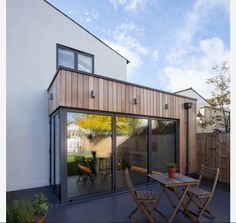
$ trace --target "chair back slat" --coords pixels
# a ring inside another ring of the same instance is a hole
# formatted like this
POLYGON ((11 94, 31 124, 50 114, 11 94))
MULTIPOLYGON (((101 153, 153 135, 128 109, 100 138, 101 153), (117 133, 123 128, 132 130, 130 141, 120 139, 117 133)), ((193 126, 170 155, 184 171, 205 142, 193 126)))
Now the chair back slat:
POLYGON ((207 166, 202 165, 201 168, 201 170, 199 178, 199 184, 202 179, 202 178, 214 180, 213 183, 212 189, 211 192, 213 194, 215 190, 219 175, 219 168, 205 167, 207 166))
POLYGON ((217 172, 217 169, 209 167, 207 167, 203 165, 202 164, 201 169, 200 175, 202 175, 202 177, 210 179, 214 179, 217 172))
POLYGON ((126 168, 125 171, 125 175, 128 187, 132 196, 136 203, 138 203, 138 201, 135 188, 131 180, 128 168, 126 168))

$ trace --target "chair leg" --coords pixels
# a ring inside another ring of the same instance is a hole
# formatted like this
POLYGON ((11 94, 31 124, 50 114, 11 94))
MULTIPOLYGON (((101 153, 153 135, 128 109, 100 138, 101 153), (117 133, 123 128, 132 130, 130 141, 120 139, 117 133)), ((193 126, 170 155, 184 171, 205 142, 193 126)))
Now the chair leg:
POLYGON ((88 179, 88 176, 87 175, 83 175, 83 182, 85 185, 88 179))
POLYGON ((79 176, 76 183, 78 184, 80 181, 81 175, 79 175, 79 176))
MULTIPOLYGON (((210 197, 206 200, 205 204, 198 198, 196 199, 200 202, 198 203, 201 203, 201 207, 199 207, 200 213, 203 209, 203 211, 202 215, 204 215, 204 212, 208 213, 213 220, 215 217, 212 213, 212 211, 206 206, 209 204, 210 200, 211 197, 210 197)), ((206 215, 206 217, 210 217, 208 216, 206 215)))
POLYGON ((141 206, 140 207, 142 211, 147 217, 151 223, 154 223, 155 222, 153 217, 149 211, 150 210, 146 209, 143 205, 141 206))
POLYGON ((207 206, 205 210, 211 217, 211 218, 215 218, 215 217, 212 212, 207 206))
POLYGON ((129 215, 128 218, 131 218, 134 213, 135 215, 135 213, 138 209, 138 207, 137 207, 133 210, 132 211, 129 215))
POLYGON ((89 177, 92 183, 94 183, 95 177, 96 176, 92 176, 90 173, 89 176, 89 177))
MULTIPOLYGON (((215 218, 212 212, 212 210, 211 210, 207 207, 206 206, 205 211, 210 215, 211 215, 212 218, 215 218)), ((198 198, 196 198, 199 202, 199 204, 200 202, 203 207, 204 203, 198 198)))

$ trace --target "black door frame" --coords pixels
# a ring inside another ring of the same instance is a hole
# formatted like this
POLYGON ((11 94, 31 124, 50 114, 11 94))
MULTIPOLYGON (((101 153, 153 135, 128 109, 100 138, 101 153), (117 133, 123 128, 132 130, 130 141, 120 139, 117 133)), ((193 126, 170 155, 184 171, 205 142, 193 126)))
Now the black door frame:
MULTIPOLYGON (((117 191, 116 184, 116 170, 115 172, 116 162, 116 116, 139 118, 146 119, 148 120, 148 133, 147 156, 147 169, 149 174, 151 170, 152 140, 152 120, 170 120, 176 122, 176 130, 175 134, 176 144, 175 148, 176 156, 176 161, 179 168, 179 159, 180 161, 179 152, 179 147, 180 149, 179 140, 180 135, 179 130, 179 119, 174 119, 159 117, 145 116, 130 114, 111 112, 99 111, 95 110, 72 108, 64 107, 60 107, 50 118, 54 117, 57 114, 59 114, 59 124, 60 130, 59 128, 60 140, 59 144, 60 150, 60 183, 61 187, 60 194, 60 199, 61 203, 70 203, 89 200, 100 197, 104 197, 123 192, 128 190, 126 189, 117 191), (78 197, 69 198, 67 195, 67 150, 67 113, 69 112, 82 113, 103 115, 107 115, 111 116, 112 124, 112 170, 111 191, 105 192, 99 192, 86 195, 76 196, 78 197)), ((148 178, 147 183, 136 186, 141 187, 145 186, 150 183, 148 178)), ((55 165, 55 157, 54 158, 54 167, 55 165)), ((55 128, 55 122, 53 127, 55 128)), ((55 151, 53 155, 55 156, 55 151)), ((54 133, 55 136, 55 129, 54 133)), ((55 148, 55 142, 54 145, 55 148)))

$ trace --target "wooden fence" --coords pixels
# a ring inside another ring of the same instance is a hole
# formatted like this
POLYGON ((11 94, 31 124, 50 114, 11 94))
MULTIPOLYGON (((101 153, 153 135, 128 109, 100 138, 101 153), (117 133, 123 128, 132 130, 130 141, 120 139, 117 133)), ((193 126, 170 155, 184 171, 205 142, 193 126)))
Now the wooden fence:
POLYGON ((206 166, 217 168, 218 166, 220 169, 219 181, 227 183, 230 183, 230 134, 228 133, 200 133, 198 134, 197 135, 197 171, 199 172, 201 165, 202 164, 206 166))

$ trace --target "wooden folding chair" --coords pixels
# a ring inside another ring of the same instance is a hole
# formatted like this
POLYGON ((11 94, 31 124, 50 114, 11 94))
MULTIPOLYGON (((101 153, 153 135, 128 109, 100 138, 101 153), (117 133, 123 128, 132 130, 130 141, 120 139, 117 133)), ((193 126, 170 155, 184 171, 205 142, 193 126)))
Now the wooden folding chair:
POLYGON ((215 169, 214 168, 206 167, 202 165, 201 167, 201 171, 199 177, 199 181, 198 185, 194 187, 190 187, 187 193, 189 199, 187 203, 186 208, 188 207, 190 203, 193 203, 198 209, 198 213, 192 213, 197 217, 197 221, 199 221, 203 214, 208 213, 212 219, 214 216, 208 206, 213 196, 216 186, 218 180, 219 172, 219 168, 215 169), (200 187, 201 181, 203 178, 212 179, 214 179, 213 185, 211 191, 208 191, 200 187))
POLYGON ((136 190, 132 182, 130 177, 128 168, 126 168, 125 171, 125 175, 128 186, 128 187, 135 202, 137 206, 129 215, 129 218, 133 219, 132 218, 137 211, 139 210, 146 215, 150 222, 154 222, 154 217, 152 216, 152 212, 155 208, 157 201, 157 199, 155 194, 153 191, 141 190, 140 191, 136 190))
POLYGON ((79 167, 80 172, 77 182, 78 183, 79 183, 81 178, 84 184, 86 184, 87 180, 90 179, 90 180, 93 184, 96 176, 95 172, 94 174, 93 171, 87 167, 80 164, 78 164, 78 169, 79 167))

